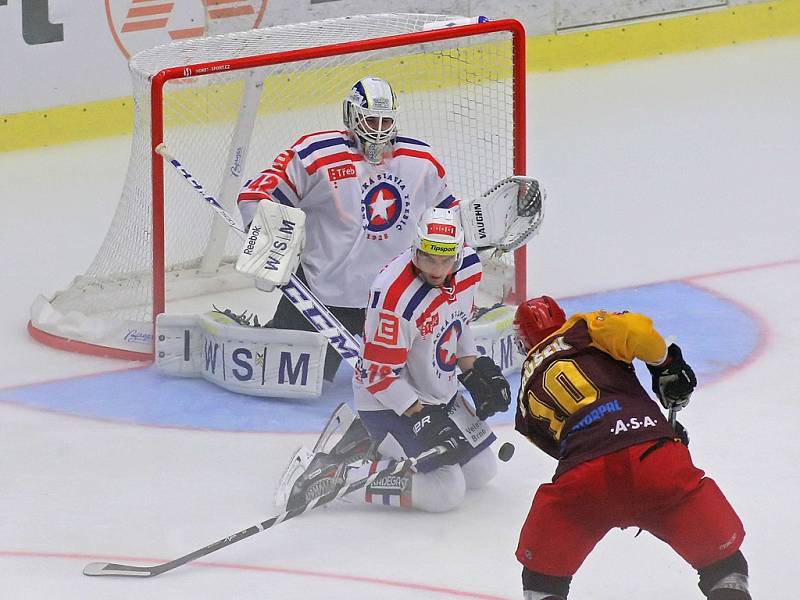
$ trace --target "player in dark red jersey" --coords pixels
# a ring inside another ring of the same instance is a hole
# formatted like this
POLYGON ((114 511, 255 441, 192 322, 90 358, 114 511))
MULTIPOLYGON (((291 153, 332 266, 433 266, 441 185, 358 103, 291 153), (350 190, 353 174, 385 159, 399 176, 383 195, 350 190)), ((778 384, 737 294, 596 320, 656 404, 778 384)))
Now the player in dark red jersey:
POLYGON ((523 366, 516 418, 516 429, 542 450, 559 461, 552 483, 540 485, 521 532, 516 556, 523 565, 524 600, 566 600, 572 577, 596 544, 614 527, 638 526, 663 540, 699 572, 699 587, 709 600, 750 600, 747 562, 739 549, 745 534, 742 523, 714 481, 693 465, 688 450, 688 437, 679 423, 673 428, 635 376, 632 360, 644 360, 653 378, 653 389, 664 408, 675 410, 687 405, 697 379, 675 343, 668 346, 647 317, 633 312, 609 313, 602 311, 567 316, 553 299, 544 295, 519 305, 514 323, 518 341, 527 355, 523 366))

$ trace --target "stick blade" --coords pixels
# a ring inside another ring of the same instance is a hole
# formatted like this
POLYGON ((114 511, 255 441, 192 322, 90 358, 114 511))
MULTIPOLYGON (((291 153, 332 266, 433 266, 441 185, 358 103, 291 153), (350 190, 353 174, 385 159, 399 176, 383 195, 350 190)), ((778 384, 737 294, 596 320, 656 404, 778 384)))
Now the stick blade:
POLYGON ((157 574, 152 567, 143 567, 103 562, 93 562, 86 565, 83 570, 83 574, 89 576, 122 576, 145 577, 150 577, 157 574))

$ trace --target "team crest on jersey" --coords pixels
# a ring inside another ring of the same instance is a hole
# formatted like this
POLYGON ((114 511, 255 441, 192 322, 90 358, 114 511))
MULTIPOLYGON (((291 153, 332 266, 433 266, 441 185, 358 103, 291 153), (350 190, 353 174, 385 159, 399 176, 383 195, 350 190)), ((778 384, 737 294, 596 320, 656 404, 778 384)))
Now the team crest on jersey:
POLYGON ((425 320, 419 327, 420 333, 424 339, 431 334, 435 328, 439 323, 439 316, 438 312, 435 312, 427 318, 425 320))
POLYGON ((386 173, 371 177, 367 182, 362 184, 362 224, 368 239, 388 239, 391 230, 402 230, 408 222, 410 215, 409 195, 406 191, 406 186, 400 178, 390 173, 386 173))
POLYGON ((457 344, 462 332, 463 326, 461 320, 457 319, 448 325, 439 336, 435 346, 435 362, 439 370, 446 374, 454 373, 457 361, 457 344))

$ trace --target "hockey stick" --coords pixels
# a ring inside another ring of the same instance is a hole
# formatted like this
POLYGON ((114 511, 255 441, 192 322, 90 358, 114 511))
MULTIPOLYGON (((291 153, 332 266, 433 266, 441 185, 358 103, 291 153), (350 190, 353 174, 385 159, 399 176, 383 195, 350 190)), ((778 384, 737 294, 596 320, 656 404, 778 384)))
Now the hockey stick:
MULTIPOLYGON (((329 343, 351 367, 355 369, 359 353, 359 344, 354 337, 328 309, 295 274, 292 274, 289 282, 282 286, 278 286, 281 291, 288 299, 305 317, 316 330, 327 338, 329 343)), ((202 185, 167 149, 165 144, 161 143, 154 150, 174 167, 221 218, 244 239, 247 234, 214 197, 209 194, 202 185)))
POLYGON ((86 565, 83 570, 85 576, 110 576, 153 577, 171 570, 270 528, 320 506, 324 505, 371 484, 378 479, 402 473, 423 461, 442 454, 448 450, 443 446, 437 446, 414 457, 408 458, 369 476, 358 480, 347 486, 317 498, 303 506, 280 514, 248 528, 235 533, 179 558, 155 566, 139 566, 102 562, 93 562, 86 565))

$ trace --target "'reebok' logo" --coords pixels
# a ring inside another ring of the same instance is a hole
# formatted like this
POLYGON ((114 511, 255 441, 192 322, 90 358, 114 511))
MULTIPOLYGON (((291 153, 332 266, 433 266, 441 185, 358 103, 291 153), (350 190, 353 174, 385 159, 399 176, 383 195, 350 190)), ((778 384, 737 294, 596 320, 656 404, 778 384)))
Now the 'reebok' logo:
POLYGON ((178 3, 174 0, 105 0, 106 15, 115 42, 126 59, 142 50, 177 40, 212 34, 246 30, 259 27, 269 0, 182 0, 178 3))

